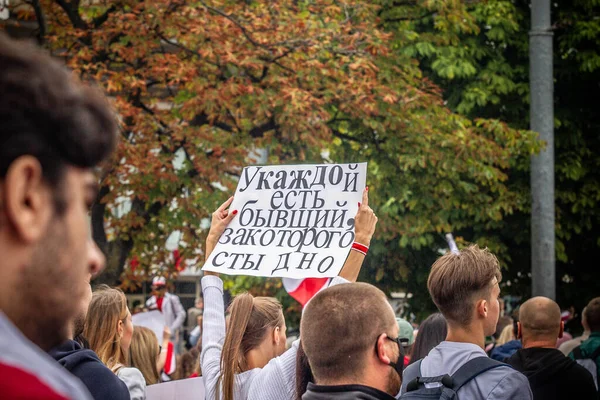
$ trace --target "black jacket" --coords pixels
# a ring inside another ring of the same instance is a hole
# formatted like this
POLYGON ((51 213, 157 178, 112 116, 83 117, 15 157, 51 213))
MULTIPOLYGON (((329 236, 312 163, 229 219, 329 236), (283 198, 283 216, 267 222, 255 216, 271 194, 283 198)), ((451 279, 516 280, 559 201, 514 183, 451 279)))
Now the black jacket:
POLYGON ((361 385, 349 385, 327 386, 316 385, 312 383, 309 383, 306 391, 301 400, 327 400, 331 399, 340 400, 351 400, 355 399, 364 400, 395 400, 394 397, 377 389, 361 385))
POLYGON ((593 378, 587 370, 569 358, 565 357, 563 353, 556 349, 540 348, 530 348, 519 350, 505 362, 528 377, 534 400, 570 399, 593 400, 597 399, 597 393, 593 378))
POLYGON ((64 343, 52 349, 49 354, 72 374, 80 379, 87 388, 95 400, 130 400, 130 395, 127 386, 111 370, 106 367, 92 350, 84 349, 75 341, 69 340, 64 343))

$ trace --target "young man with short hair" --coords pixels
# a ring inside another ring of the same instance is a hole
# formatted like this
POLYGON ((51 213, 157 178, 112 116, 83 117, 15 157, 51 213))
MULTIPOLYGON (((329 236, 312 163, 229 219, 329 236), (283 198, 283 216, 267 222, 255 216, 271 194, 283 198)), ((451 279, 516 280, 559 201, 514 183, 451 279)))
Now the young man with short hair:
MULTIPOLYGON (((500 312, 499 304, 501 273, 497 259, 492 253, 475 245, 464 249, 457 254, 449 253, 441 257, 433 264, 428 280, 428 290, 434 302, 448 322, 448 334, 446 340, 434 348, 430 352, 422 361, 411 364, 404 372, 402 394, 407 393, 407 386, 417 377, 435 377, 447 374, 451 376, 469 361, 481 357, 487 357, 485 350, 485 337, 491 335, 495 332, 500 312)), ((457 392, 460 398, 475 400, 480 399, 494 400, 519 399, 527 400, 533 397, 526 377, 508 366, 501 365, 481 373, 462 386, 457 392)), ((440 385, 436 383, 424 385, 427 387, 440 385)))
POLYGON ((308 383, 308 389, 301 399, 306 400, 342 399, 393 400, 400 390, 403 361, 402 345, 398 336, 399 331, 393 310, 382 291, 367 283, 349 283, 328 288, 317 294, 308 304, 304 310, 301 322, 300 334, 303 348, 311 367, 315 383, 308 383))
POLYGON ((89 399, 89 394, 83 385, 50 357, 46 352, 68 338, 70 325, 79 311, 80 304, 87 292, 80 283, 90 275, 95 276, 104 266, 104 257, 91 241, 89 210, 97 195, 97 180, 93 169, 111 154, 116 142, 117 128, 116 120, 103 95, 77 82, 72 75, 62 64, 28 44, 14 41, 0 33, 0 252, 0 390, 2 398, 53 399, 89 399))
POLYGON ((564 324, 561 320, 561 312, 557 303, 547 297, 535 297, 525 302, 520 308, 517 337, 522 340, 523 349, 519 350, 505 362, 524 374, 528 378, 534 399, 539 400, 565 399, 571 396, 576 392, 579 399, 594 399, 596 395, 596 390, 593 378, 586 369, 567 357, 556 349, 557 338, 563 337, 564 324))

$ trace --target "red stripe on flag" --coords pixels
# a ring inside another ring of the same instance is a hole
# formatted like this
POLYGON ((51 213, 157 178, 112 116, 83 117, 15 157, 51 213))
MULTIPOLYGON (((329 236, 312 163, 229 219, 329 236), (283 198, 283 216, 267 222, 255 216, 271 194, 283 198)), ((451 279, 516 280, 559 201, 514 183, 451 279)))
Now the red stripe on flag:
POLYGON ((51 387, 44 383, 38 378, 27 371, 8 365, 0 363, 0 392, 3 399, 46 400, 68 400, 68 398, 55 391, 51 387))
POLYGON ((168 375, 170 375, 175 371, 176 363, 175 361, 174 346, 172 342, 169 342, 167 348, 167 353, 166 360, 164 368, 164 372, 168 375))
POLYGON ((326 285, 330 278, 304 278, 294 290, 288 290, 289 295, 296 300, 304 307, 311 298, 322 288, 326 285))

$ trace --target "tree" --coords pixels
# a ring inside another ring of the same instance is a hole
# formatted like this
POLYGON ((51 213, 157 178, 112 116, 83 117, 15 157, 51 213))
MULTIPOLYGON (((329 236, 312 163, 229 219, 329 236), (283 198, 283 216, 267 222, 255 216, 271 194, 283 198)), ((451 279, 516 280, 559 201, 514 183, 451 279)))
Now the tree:
MULTIPOLYGON (((483 231, 501 226, 503 219, 526 206, 526 194, 511 189, 510 174, 526 168, 529 155, 540 147, 532 133, 515 129, 496 119, 471 119, 449 110, 439 87, 421 72, 416 56, 396 49, 413 45, 413 39, 387 33, 381 15, 381 6, 368 1, 200 1, 166 0, 147 3, 121 1, 105 6, 62 0, 44 0, 32 9, 37 12, 40 40, 84 79, 96 80, 112 98, 121 118, 123 139, 115 158, 102 182, 102 192, 93 211, 94 236, 108 253, 112 280, 127 266, 121 282, 127 286, 155 264, 172 265, 172 254, 163 247, 169 233, 181 230, 180 253, 185 260, 202 259, 203 227, 201 222, 233 190, 242 166, 253 161, 255 149, 269 149, 268 163, 369 161, 369 182, 380 219, 379 237, 371 250, 384 264, 371 263, 365 270, 368 280, 381 283, 387 277, 387 289, 401 286, 417 259, 431 258, 431 249, 443 245, 443 232, 474 227, 483 231), (132 200, 132 210, 116 219, 110 212, 125 198, 132 200), (124 262, 136 256, 135 268, 124 262)), ((423 7, 408 1, 413 13, 423 7)))
MULTIPOLYGON (((444 90, 444 97, 451 109, 469 118, 499 118, 515 128, 524 129, 529 125, 528 51, 529 5, 527 1, 445 2, 422 2, 422 10, 417 10, 407 2, 387 2, 382 15, 388 28, 402 43, 407 36, 411 39, 408 45, 396 46, 399 53, 418 58, 421 71, 444 90), (399 21, 395 20, 399 14, 405 17, 399 21)), ((590 82, 598 82, 599 61, 598 46, 600 26, 597 21, 600 9, 596 1, 581 1, 556 3, 553 8, 555 48, 556 188, 557 224, 557 254, 558 300, 566 306, 572 304, 581 307, 595 292, 595 284, 600 277, 594 269, 587 267, 590 253, 598 250, 600 234, 597 204, 599 190, 598 161, 598 118, 591 105, 598 94, 598 86, 590 82)), ((526 203, 492 230, 473 226, 457 231, 470 241, 490 245, 508 268, 504 279, 512 285, 504 287, 510 291, 527 296, 529 292, 530 249, 529 211, 530 201, 526 198, 526 203)), ((528 169, 510 172, 509 188, 514 192, 527 193, 529 184, 528 169)))

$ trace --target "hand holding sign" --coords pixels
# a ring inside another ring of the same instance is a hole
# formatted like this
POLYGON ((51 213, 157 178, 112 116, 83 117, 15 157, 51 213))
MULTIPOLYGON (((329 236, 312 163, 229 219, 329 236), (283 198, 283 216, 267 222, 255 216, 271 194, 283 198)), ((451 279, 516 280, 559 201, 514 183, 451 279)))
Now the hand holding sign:
POLYGON ((359 232, 361 240, 369 242, 377 219, 368 205, 368 196, 363 191, 366 180, 366 163, 360 164, 277 166, 252 166, 244 169, 234 198, 227 201, 214 213, 206 249, 207 259, 202 270, 206 272, 260 276, 304 278, 302 277, 332 277, 339 273, 351 247, 355 240, 355 218, 351 218, 359 201, 365 204, 360 207, 357 217, 369 227, 359 232))

